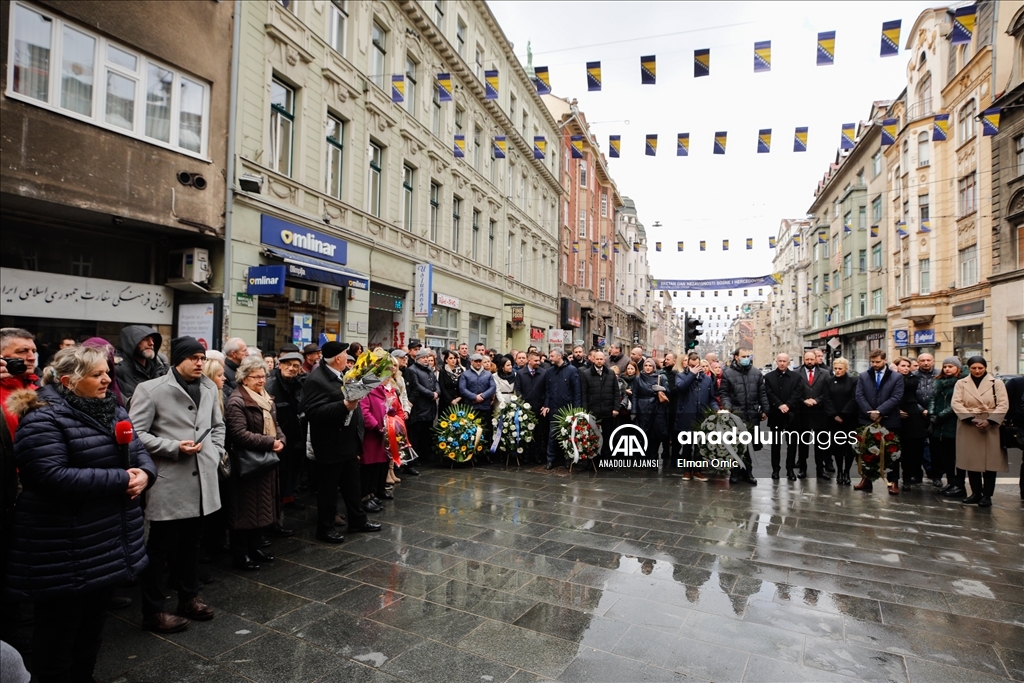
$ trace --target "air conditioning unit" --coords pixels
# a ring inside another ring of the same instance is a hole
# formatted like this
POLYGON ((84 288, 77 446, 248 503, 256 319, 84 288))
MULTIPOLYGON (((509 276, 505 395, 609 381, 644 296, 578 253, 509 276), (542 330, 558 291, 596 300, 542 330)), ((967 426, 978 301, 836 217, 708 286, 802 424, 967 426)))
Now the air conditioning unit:
POLYGON ((167 280, 167 286, 182 289, 192 289, 196 287, 204 290, 208 290, 212 274, 210 266, 208 250, 204 248, 188 248, 169 251, 168 257, 167 280))

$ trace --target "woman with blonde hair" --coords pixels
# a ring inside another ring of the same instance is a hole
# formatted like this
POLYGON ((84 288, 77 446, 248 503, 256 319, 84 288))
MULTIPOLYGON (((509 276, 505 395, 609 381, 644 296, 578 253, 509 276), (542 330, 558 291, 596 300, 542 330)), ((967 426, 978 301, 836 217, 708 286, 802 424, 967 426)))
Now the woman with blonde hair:
POLYGON ((224 405, 223 390, 226 379, 225 371, 223 362, 208 357, 203 369, 203 374, 212 380, 218 389, 218 398, 220 402, 221 409, 223 414, 224 405))

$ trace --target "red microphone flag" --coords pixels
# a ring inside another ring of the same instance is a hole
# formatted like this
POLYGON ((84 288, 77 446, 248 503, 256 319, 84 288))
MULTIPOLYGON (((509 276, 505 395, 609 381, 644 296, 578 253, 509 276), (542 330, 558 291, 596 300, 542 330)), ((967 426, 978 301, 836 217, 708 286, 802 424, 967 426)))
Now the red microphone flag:
POLYGON ((133 428, 131 422, 127 420, 123 420, 116 423, 115 428, 115 434, 116 442, 120 445, 127 445, 131 443, 133 436, 133 428))

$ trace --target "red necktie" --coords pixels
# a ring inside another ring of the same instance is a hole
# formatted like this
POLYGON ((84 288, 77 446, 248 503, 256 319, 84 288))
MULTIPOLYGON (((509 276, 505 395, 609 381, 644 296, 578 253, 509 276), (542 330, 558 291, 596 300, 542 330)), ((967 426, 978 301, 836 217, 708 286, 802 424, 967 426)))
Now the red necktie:
POLYGON ((813 370, 809 370, 809 374, 808 381, 809 379, 809 384, 813 385, 813 380, 814 376, 813 374, 813 370))

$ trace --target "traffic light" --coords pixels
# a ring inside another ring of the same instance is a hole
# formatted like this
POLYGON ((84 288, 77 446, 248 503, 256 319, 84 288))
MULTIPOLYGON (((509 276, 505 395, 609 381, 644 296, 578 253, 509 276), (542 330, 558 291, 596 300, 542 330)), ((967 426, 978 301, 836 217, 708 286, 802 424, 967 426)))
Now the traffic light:
POLYGON ((688 317, 686 321, 685 327, 684 344, 687 351, 691 350, 697 347, 699 343, 698 337, 703 334, 702 320, 688 317))

